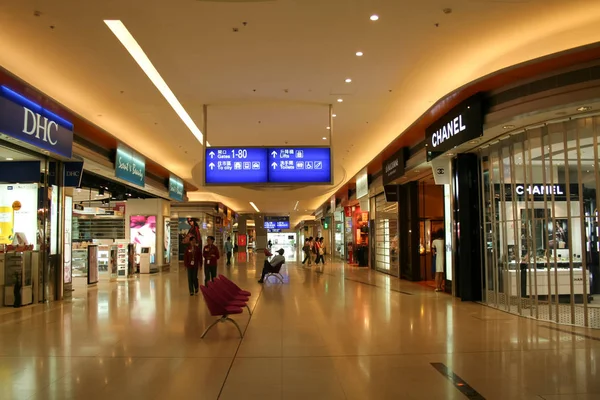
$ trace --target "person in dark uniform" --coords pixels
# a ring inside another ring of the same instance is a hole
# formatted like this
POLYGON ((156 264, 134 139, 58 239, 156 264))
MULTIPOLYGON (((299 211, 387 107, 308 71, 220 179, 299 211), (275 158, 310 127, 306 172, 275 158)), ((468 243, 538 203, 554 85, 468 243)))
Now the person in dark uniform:
POLYGON ((204 263, 205 283, 207 286, 209 281, 213 281, 216 277, 217 273, 217 263, 220 256, 218 248, 214 244, 215 239, 212 235, 207 238, 208 245, 204 246, 203 253, 204 263))
POLYGON ((194 236, 190 236, 189 241, 189 246, 185 253, 184 258, 184 265, 187 271, 189 291, 191 296, 197 294, 199 289, 198 274, 198 270, 202 263, 202 255, 201 248, 197 245, 197 241, 194 236))

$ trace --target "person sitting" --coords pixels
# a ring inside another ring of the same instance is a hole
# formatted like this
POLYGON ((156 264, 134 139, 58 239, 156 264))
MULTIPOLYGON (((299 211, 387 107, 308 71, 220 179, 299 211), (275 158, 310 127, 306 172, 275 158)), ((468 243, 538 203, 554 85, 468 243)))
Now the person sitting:
POLYGON ((280 249, 276 252, 279 253, 270 260, 265 260, 262 272, 261 279, 257 282, 262 284, 267 273, 276 272, 279 270, 275 269, 285 263, 285 257, 283 256, 284 252, 284 249, 280 249))

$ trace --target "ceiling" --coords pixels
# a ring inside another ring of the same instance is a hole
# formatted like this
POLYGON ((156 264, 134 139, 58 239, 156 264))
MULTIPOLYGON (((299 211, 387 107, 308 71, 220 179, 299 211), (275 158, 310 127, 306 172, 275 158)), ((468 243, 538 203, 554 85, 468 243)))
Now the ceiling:
POLYGON ((434 0, 407 3, 395 0, 326 0, 222 1, 173 0, 166 2, 104 0, 96 2, 37 0, 0 2, 0 65, 156 162, 200 188, 189 195, 192 201, 220 201, 240 212, 251 212, 250 200, 266 213, 291 213, 299 200, 297 220, 324 203, 327 197, 364 167, 401 133, 445 95, 470 82, 504 68, 567 49, 600 41, 600 3, 587 0, 458 0, 449 4, 434 0), (212 145, 325 145, 332 133, 335 185, 292 189, 208 188, 202 185, 203 148, 104 23, 104 19, 119 19, 125 24, 198 127, 204 131, 203 104, 207 104, 207 138, 212 145), (328 105, 333 103, 336 116, 332 130, 328 130, 328 105), (368 18, 374 13, 381 17, 375 23, 368 18))

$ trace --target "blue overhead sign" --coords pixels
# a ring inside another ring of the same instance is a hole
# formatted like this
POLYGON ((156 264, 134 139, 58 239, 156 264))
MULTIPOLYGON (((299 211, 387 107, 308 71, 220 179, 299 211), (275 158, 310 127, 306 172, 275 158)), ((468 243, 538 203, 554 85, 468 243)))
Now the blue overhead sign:
POLYGON ((205 151, 205 183, 209 185, 258 184, 274 183, 279 184, 289 183, 306 184, 327 184, 332 182, 331 169, 331 154, 330 149, 317 147, 299 148, 290 147, 282 148, 222 148, 208 147, 205 151))
POLYGON ((267 183, 268 173, 267 162, 268 160, 266 148, 221 148, 207 147, 205 153, 205 180, 206 184, 248 184, 267 183))
POLYGON ((315 147, 301 148, 269 148, 269 182, 274 183, 317 183, 324 184, 331 183, 332 179, 331 172, 331 155, 330 148, 319 148, 315 147))
POLYGON ((289 217, 281 217, 277 216, 275 217, 269 216, 265 216, 264 223, 264 228, 267 229, 273 230, 274 229, 290 229, 290 224, 289 217))

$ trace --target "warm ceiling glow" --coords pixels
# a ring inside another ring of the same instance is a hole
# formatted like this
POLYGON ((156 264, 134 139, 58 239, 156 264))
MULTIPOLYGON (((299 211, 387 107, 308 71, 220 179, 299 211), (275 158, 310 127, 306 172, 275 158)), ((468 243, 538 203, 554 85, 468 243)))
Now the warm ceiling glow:
POLYGON ((324 137, 321 139, 326 140, 327 140, 327 137, 324 137))
POLYGON ((347 83, 351 83, 352 81, 352 79, 350 78, 346 78, 345 81, 347 83))
POLYGON ((374 14, 375 15, 371 15, 370 18, 371 21, 375 21, 379 20, 379 16, 374 14))
POLYGON ((329 126, 325 129, 330 130, 332 128, 329 126))
POLYGON ((334 118, 338 116, 336 114, 332 114, 333 119, 334 118))
POLYGON ((180 118, 201 144, 203 144, 203 134, 197 126, 166 83, 130 32, 120 20, 104 20, 105 23, 125 48, 160 92, 180 118))
POLYGON ((356 51, 356 56, 360 57, 363 56, 363 52, 362 51, 358 51, 357 53, 356 51))
POLYGON ((338 98, 337 101, 338 102, 340 103, 344 101, 343 100, 342 98, 338 98))
POLYGON ((253 207, 256 212, 260 213, 260 211, 257 206, 256 206, 254 202, 250 201, 249 204, 253 207))

